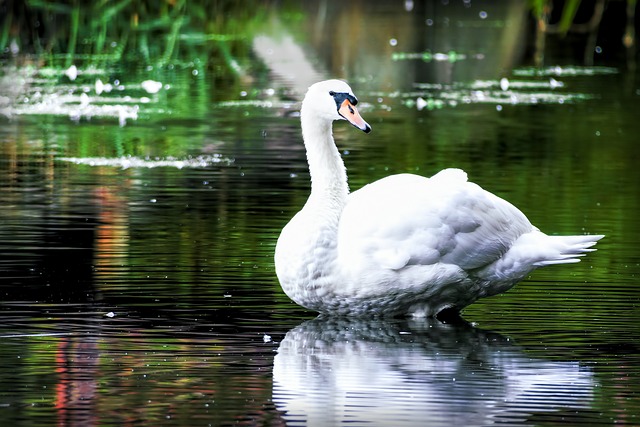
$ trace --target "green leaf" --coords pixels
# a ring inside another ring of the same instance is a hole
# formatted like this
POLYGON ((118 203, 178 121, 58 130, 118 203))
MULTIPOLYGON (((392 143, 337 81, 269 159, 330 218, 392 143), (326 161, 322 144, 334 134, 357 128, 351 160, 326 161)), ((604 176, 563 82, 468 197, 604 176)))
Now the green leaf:
POLYGON ((567 0, 564 6, 559 24, 559 31, 562 35, 566 35, 572 24, 579 6, 582 0, 567 0))

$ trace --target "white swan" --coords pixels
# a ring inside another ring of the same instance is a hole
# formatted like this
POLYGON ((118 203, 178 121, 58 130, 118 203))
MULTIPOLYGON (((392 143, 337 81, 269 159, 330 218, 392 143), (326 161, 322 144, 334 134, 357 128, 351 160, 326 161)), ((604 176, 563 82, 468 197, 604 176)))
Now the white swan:
POLYGON ((396 315, 433 316, 445 309, 460 310, 478 299, 506 291, 539 266, 577 262, 603 235, 548 236, 533 226, 522 212, 508 202, 468 181, 466 173, 458 169, 446 169, 429 178, 408 174, 391 175, 350 194, 345 166, 332 137, 332 121, 345 119, 368 134, 371 129, 356 110, 357 100, 347 83, 337 80, 329 80, 314 84, 308 90, 301 107, 301 122, 311 178, 311 193, 305 205, 283 229, 276 245, 275 260, 276 273, 284 291, 293 301, 306 308, 329 314, 361 316, 389 316, 396 315))

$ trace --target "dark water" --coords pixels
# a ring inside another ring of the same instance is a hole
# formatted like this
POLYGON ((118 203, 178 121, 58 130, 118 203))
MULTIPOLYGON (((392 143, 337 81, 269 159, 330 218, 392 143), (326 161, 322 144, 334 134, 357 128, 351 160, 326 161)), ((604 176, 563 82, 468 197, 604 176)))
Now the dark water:
POLYGON ((325 11, 300 9, 297 19, 270 9, 272 20, 245 41, 255 49, 240 62, 249 70, 240 78, 222 81, 196 62, 170 69, 114 68, 89 73, 78 63, 79 76, 71 81, 63 69, 3 68, 12 83, 0 122, 0 419, 7 425, 364 425, 640 425, 640 265, 639 186, 640 84, 633 64, 614 58, 586 67, 564 51, 549 50, 545 68, 531 68, 525 52, 508 42, 521 33, 522 6, 397 9, 383 3, 363 11, 329 3, 325 11), (445 167, 462 167, 476 183, 518 205, 538 227, 551 234, 604 233, 606 237, 582 263, 541 269, 508 293, 473 304, 462 313, 469 324, 453 325, 430 321, 354 321, 318 318, 287 300, 276 280, 272 256, 279 231, 307 199, 309 183, 296 112, 307 80, 336 77, 348 78, 374 131, 366 136, 340 122, 333 130, 346 160, 352 189, 391 173, 408 172, 430 175, 445 167), (159 92, 147 92, 140 84, 147 79, 163 83, 159 92), (350 22, 350 36, 341 45, 333 35, 350 22), (96 80, 123 87, 98 94, 96 80))

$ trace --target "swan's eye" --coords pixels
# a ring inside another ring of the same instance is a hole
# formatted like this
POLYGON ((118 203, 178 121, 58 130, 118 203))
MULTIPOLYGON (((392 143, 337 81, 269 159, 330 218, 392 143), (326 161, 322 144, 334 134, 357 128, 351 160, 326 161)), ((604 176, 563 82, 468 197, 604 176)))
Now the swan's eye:
POLYGON ((337 94, 333 91, 331 91, 330 90, 329 95, 333 97, 334 96, 337 94))

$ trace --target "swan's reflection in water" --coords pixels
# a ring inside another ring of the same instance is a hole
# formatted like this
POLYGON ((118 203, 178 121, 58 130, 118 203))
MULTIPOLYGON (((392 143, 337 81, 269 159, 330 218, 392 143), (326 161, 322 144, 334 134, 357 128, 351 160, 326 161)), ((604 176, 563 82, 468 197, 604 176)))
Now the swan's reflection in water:
POLYGON ((547 421, 588 408, 593 397, 594 379, 591 371, 575 362, 559 362, 532 358, 505 337, 466 325, 449 325, 434 321, 430 323, 399 321, 353 321, 317 318, 306 322, 288 332, 280 345, 274 363, 274 382, 273 399, 278 409, 284 411, 287 425, 330 426, 345 423, 375 425, 456 425, 519 424, 536 416, 544 416, 547 421))

